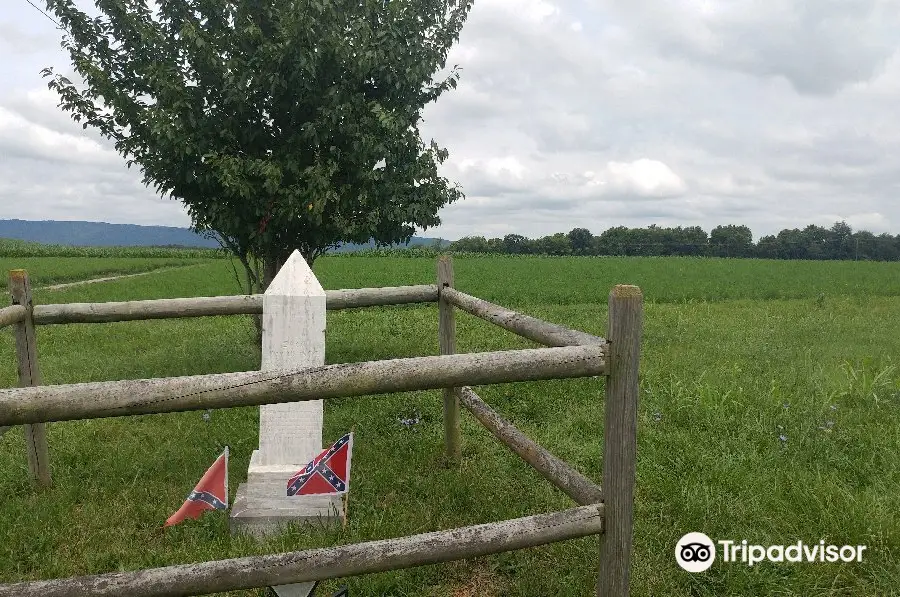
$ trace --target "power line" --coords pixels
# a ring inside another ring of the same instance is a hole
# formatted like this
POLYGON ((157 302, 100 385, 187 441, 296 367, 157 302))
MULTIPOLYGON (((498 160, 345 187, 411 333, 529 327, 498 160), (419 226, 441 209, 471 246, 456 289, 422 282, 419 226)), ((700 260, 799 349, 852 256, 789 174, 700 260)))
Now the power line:
POLYGON ((32 0, 26 0, 27 3, 37 10, 52 22, 55 24, 58 29, 64 29, 55 19, 42 9, 33 3, 32 0))

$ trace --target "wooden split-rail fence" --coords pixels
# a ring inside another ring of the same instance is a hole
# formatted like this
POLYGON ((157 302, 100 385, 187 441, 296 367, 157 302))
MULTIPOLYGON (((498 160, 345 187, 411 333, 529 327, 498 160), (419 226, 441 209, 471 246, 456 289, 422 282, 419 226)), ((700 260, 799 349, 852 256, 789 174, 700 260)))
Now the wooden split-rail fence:
POLYGON ((460 406, 464 407, 500 441, 579 505, 568 510, 411 536, 325 548, 69 578, 0 584, 0 597, 107 596, 153 597, 196 595, 330 579, 465 559, 599 534, 599 567, 595 592, 600 597, 627 597, 630 593, 639 365, 643 300, 640 288, 620 284, 610 291, 606 339, 521 314, 464 293, 454 287, 452 260, 442 256, 437 263, 437 285, 326 291, 326 310, 431 302, 439 303, 439 355, 312 367, 282 376, 258 371, 236 373, 40 386, 35 328, 44 325, 263 313, 262 295, 205 297, 119 302, 34 305, 26 271, 10 271, 11 306, 0 309, 0 327, 14 325, 20 388, 0 389, 0 426, 24 425, 29 472, 37 486, 48 486, 51 480, 45 425, 50 422, 280 403, 442 388, 446 457, 456 462, 460 455, 460 406), (526 436, 484 402, 470 386, 527 381, 604 376, 605 380, 605 417, 603 431, 602 482, 600 486, 526 436), (456 354, 455 315, 457 308, 547 347, 532 349, 456 354))

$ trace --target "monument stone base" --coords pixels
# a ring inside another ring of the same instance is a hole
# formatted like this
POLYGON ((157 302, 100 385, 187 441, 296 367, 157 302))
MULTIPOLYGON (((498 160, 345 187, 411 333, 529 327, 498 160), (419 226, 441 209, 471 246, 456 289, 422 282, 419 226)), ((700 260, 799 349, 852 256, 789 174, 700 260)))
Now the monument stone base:
POLYGON ((245 533, 257 538, 262 539, 282 532, 288 524, 331 525, 344 522, 341 495, 286 496, 287 480, 307 464, 292 465, 259 465, 259 450, 253 452, 248 471, 248 481, 238 486, 231 512, 230 525, 231 533, 245 533))

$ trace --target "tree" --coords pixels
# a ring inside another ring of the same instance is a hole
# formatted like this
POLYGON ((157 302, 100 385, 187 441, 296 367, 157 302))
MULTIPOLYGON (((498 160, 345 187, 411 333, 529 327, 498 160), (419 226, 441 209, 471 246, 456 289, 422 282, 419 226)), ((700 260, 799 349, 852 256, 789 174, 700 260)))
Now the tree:
POLYGON ((747 226, 741 225, 729 225, 725 226, 719 225, 710 232, 709 241, 711 251, 715 256, 734 257, 746 257, 750 256, 753 248, 752 237, 752 232, 747 226))
POLYGON ((462 252, 485 253, 489 252, 488 242, 483 236, 473 237, 464 237, 451 243, 450 250, 457 252, 462 252))
POLYGON ((573 250, 573 246, 571 240, 571 234, 558 233, 542 237, 533 241, 535 254, 563 256, 572 254, 573 250))
POLYGON ((459 189, 437 173, 448 152, 433 141, 426 145, 418 133, 422 109, 458 83, 458 68, 437 79, 469 13, 473 0, 337 0, 331 3, 306 0, 159 0, 153 9, 146 0, 107 0, 96 3, 101 14, 95 19, 78 10, 72 0, 46 0, 65 32, 62 42, 83 82, 78 85, 47 68, 43 71, 65 112, 113 141, 118 152, 141 169, 144 184, 186 205, 196 231, 214 235, 241 260, 254 287, 262 290, 289 254, 298 248, 308 262, 342 242, 389 244, 408 242, 416 229, 439 225, 438 209, 463 197, 459 189))
POLYGON ((524 254, 526 251, 528 240, 526 237, 516 234, 507 234, 502 241, 503 252, 509 254, 524 254))
POLYGON ((654 254, 658 255, 669 256, 679 254, 681 243, 681 228, 661 228, 658 233, 658 245, 654 247, 654 254))
POLYGON ((628 254, 634 256, 653 256, 659 254, 662 246, 662 230, 656 224, 652 224, 646 228, 637 228, 629 229, 628 233, 629 243, 628 254))
MULTIPOLYGON (((874 255, 872 258, 883 261, 892 261, 900 259, 900 235, 893 237, 887 233, 883 233, 872 239, 870 252, 874 255)), ((860 251, 864 245, 860 244, 860 251)))
POLYGON ((828 244, 829 259, 838 259, 842 260, 849 259, 853 259, 855 256, 856 243, 853 239, 853 230, 844 220, 836 223, 827 231, 826 237, 828 244))
POLYGON ((757 244, 755 253, 757 257, 767 259, 775 259, 779 258, 779 240, 773 235, 767 235, 760 238, 757 244))
POLYGON ((587 228, 574 228, 568 233, 568 237, 573 253, 577 255, 585 255, 590 253, 592 247, 593 235, 587 228))
POLYGON ((496 254, 499 253, 504 253, 505 251, 503 243, 503 239, 497 238, 492 238, 487 240, 488 252, 496 254))
POLYGON ((598 255, 629 255, 630 231, 627 227, 622 226, 618 226, 607 229, 596 238, 595 243, 596 251, 598 255))
POLYGON ((681 243, 677 254, 684 255, 694 255, 692 256, 706 255, 708 250, 709 237, 705 230, 698 226, 691 226, 693 227, 681 228, 676 229, 681 243))
POLYGON ((808 259, 808 241, 804 236, 804 232, 796 228, 794 229, 784 229, 779 232, 776 238, 778 245, 778 258, 783 259, 808 259))
POLYGON ((803 258, 816 260, 829 259, 833 258, 832 250, 829 235, 829 231, 822 227, 810 224, 801 231, 801 241, 804 245, 805 254, 803 258))
POLYGON ((853 254, 851 258, 857 260, 879 260, 879 255, 876 236, 872 233, 867 231, 859 231, 854 233, 849 241, 851 245, 853 254))

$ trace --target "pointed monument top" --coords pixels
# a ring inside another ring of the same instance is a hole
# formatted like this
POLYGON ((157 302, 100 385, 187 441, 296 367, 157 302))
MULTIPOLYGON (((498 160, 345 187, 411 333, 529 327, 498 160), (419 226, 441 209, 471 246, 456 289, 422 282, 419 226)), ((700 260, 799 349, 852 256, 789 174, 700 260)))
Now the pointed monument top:
POLYGON ((265 294, 316 296, 324 296, 325 292, 309 266, 299 251, 295 250, 285 262, 266 290, 265 294))

